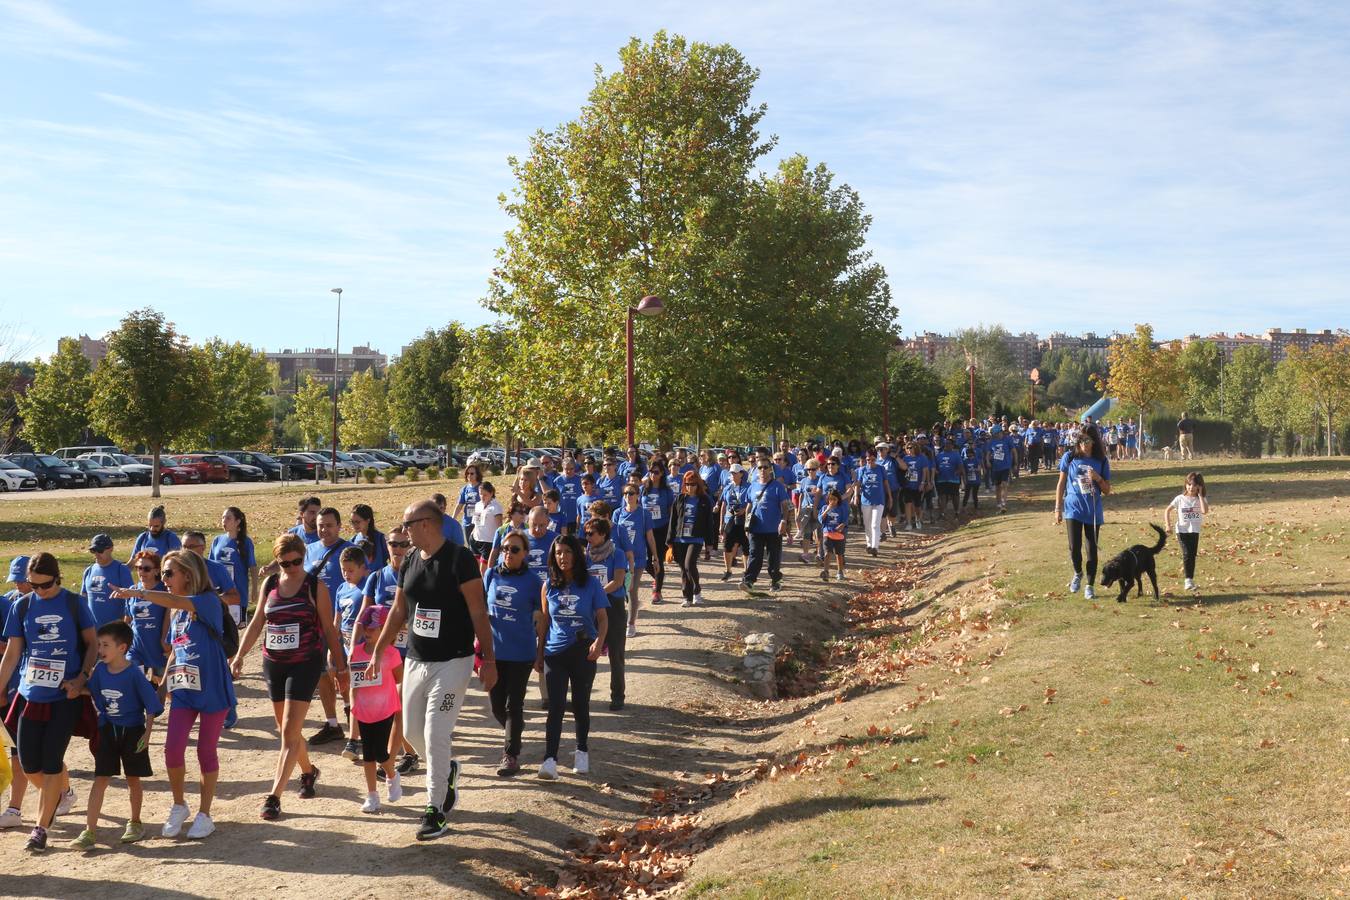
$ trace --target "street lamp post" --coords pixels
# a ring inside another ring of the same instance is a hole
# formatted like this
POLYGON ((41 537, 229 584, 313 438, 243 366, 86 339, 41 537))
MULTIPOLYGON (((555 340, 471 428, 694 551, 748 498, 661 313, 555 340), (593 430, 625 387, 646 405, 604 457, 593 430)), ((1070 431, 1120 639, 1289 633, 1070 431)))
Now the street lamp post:
POLYGON ((1039 369, 1034 367, 1029 374, 1030 386, 1030 415, 1033 420, 1035 417, 1035 388, 1041 381, 1039 369))
POLYGON ((967 368, 969 375, 969 389, 970 419, 975 420, 975 382, 976 366, 972 362, 967 368))
POLYGON ((626 426, 627 446, 634 444, 635 432, 635 405, 634 344, 634 315, 654 316, 659 315, 664 311, 663 303, 659 297, 653 295, 643 296, 636 307, 627 307, 626 330, 626 426))
POLYGON ((337 294, 337 312, 335 342, 333 359, 334 363, 332 394, 332 414, 331 459, 330 475, 333 484, 338 484, 338 460, 337 456, 338 442, 338 396, 337 391, 340 349, 340 325, 342 288, 333 288, 330 292, 337 294))

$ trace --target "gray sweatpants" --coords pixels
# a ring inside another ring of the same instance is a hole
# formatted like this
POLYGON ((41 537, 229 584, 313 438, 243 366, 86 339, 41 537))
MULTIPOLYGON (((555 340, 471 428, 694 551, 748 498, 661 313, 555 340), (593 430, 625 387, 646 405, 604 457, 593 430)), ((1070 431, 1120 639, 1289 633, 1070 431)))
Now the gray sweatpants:
POLYGON ((403 708, 404 735, 416 752, 427 761, 427 805, 443 808, 448 790, 453 732, 461 710, 473 669, 473 656, 467 656, 442 662, 426 662, 409 658, 405 661, 402 698, 403 708))

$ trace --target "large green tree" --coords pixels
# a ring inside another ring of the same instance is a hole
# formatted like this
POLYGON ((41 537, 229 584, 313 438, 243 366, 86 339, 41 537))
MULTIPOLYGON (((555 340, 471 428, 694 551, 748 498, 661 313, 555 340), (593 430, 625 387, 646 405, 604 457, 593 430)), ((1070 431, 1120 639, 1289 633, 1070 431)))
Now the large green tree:
MULTIPOLYGON (((410 443, 435 444, 444 442, 449 446, 468 437, 463 424, 463 385, 467 386, 469 397, 481 391, 476 372, 465 372, 463 380, 456 378, 456 365, 464 348, 470 341, 470 334, 456 322, 437 329, 430 329, 410 344, 389 371, 387 379, 388 423, 401 440, 410 443)), ((489 367, 495 369, 499 364, 488 362, 489 367)))
POLYGON ((17 411, 23 421, 22 436, 36 448, 49 451, 64 446, 82 442, 90 423, 90 403, 93 386, 91 366, 80 350, 79 342, 72 338, 61 338, 57 350, 48 362, 34 362, 34 378, 27 391, 17 397, 17 411))
POLYGON ((1262 431, 1263 417, 1258 414, 1258 398, 1263 387, 1273 377, 1274 369, 1268 350, 1254 343, 1236 347, 1231 359, 1224 367, 1221 374, 1221 412, 1233 424, 1235 440, 1241 453, 1247 456, 1259 456, 1263 443, 1262 431))
POLYGON ((1197 340, 1190 343, 1181 350, 1180 358, 1183 402, 1192 415, 1203 416, 1220 416, 1223 402, 1221 389, 1223 358, 1221 347, 1209 340, 1197 340))
POLYGON ((636 356, 642 412, 655 418, 664 432, 703 421, 735 401, 739 367, 751 357, 740 315, 741 233, 754 164, 773 146, 756 131, 765 109, 750 102, 757 73, 733 47, 692 42, 659 31, 649 43, 635 39, 621 49, 619 70, 608 74, 597 68, 594 86, 578 118, 531 138, 528 158, 509 160, 517 183, 503 207, 512 221, 485 304, 501 317, 513 353, 505 358, 476 359, 479 377, 528 379, 532 394, 550 401, 512 408, 520 431, 543 434, 613 427, 624 420, 624 311, 649 293, 664 298, 665 315, 641 322, 636 356))
POLYGON ((339 411, 341 420, 339 435, 342 443, 349 448, 366 447, 378 447, 387 442, 389 430, 389 410, 386 398, 386 381, 377 377, 373 371, 367 370, 354 374, 339 398, 339 411))
MULTIPOLYGON (((943 381, 944 393, 939 405, 943 418, 959 420, 968 418, 971 414, 971 377, 968 371, 952 370, 943 381)), ((995 398, 982 372, 977 368, 974 378, 974 415, 978 417, 991 413, 995 398)))
POLYGON ((160 455, 165 446, 182 437, 198 434, 212 414, 209 404, 210 378, 201 356, 162 314, 147 307, 128 314, 108 337, 108 353, 93 375, 91 414, 93 427, 123 445, 145 445, 153 457, 152 494, 159 497, 160 455))
MULTIPOLYGON (((914 354, 906 352, 897 352, 890 355, 887 371, 889 375, 888 392, 890 411, 889 419, 892 433, 921 426, 927 428, 942 415, 942 400, 946 391, 935 371, 914 354)), ((955 418, 965 419, 968 411, 968 403, 955 418)))
POLYGON ((307 373, 294 395, 293 412, 297 426, 307 448, 318 448, 328 445, 331 439, 332 421, 332 404, 331 387, 316 381, 311 374, 307 373))
POLYGON ((214 338, 195 348, 207 378, 206 393, 202 399, 209 404, 210 416, 203 427, 197 442, 216 448, 246 448, 266 440, 270 429, 273 407, 272 393, 275 381, 273 369, 267 362, 264 354, 245 344, 214 338))
POLYGON ((1094 379, 1100 389, 1119 400, 1125 407, 1125 412, 1146 415, 1158 404, 1179 398, 1182 386, 1181 352, 1179 342, 1154 346, 1152 325, 1138 324, 1133 335, 1124 335, 1112 340, 1107 352, 1108 374, 1100 374, 1094 379))
POLYGON ((979 325, 958 330, 934 362, 938 377, 945 383, 954 378, 956 372, 964 373, 970 364, 976 365, 979 377, 985 384, 992 399, 1009 405, 1021 403, 1027 397, 1029 373, 1020 369, 1008 343, 1011 336, 1005 327, 997 325, 979 325))
POLYGON ((1334 345, 1317 344, 1305 350, 1295 347, 1290 349, 1286 362, 1291 365, 1298 388, 1307 400, 1312 403, 1321 422, 1325 427, 1325 444, 1327 456, 1335 452, 1335 426, 1350 405, 1350 338, 1344 338, 1334 345))

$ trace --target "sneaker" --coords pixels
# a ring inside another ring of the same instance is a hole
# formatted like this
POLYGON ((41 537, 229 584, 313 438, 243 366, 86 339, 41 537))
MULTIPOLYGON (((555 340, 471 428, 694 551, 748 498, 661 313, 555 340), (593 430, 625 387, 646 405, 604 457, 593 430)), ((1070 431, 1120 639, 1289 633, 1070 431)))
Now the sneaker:
POLYGON ((1069 593, 1077 593, 1081 586, 1082 580, 1081 575, 1075 573, 1068 586, 1069 593))
POLYGON ((46 829, 39 826, 33 828, 27 841, 25 846, 27 851, 34 852, 44 852, 47 848, 47 841, 48 837, 46 829))
POLYGON ((1188 591, 1192 591, 1196 590, 1196 586, 1194 580, 1190 578, 1186 578, 1184 584, 1184 589, 1188 591))
POLYGON ((741 580, 738 585, 738 588, 745 593, 753 595, 754 593, 754 589, 753 584, 745 580, 741 580))
POLYGON ((434 840, 443 836, 449 832, 450 828, 442 812, 434 806, 428 805, 425 809, 421 825, 416 832, 416 839, 420 841, 434 840))
POLYGON ((829 577, 828 570, 822 570, 820 574, 820 579, 824 582, 829 582, 829 577))
POLYGON ((626 634, 627 638, 633 638, 638 636, 638 632, 635 622, 630 621, 627 627, 626 634))
POLYGON ((377 766, 375 774, 377 782, 384 783, 387 779, 383 768, 377 766))
POLYGON ((837 572, 835 578, 836 582, 841 582, 845 581, 845 576, 843 572, 837 572))
POLYGON ((420 760, 419 754, 415 753, 405 753, 400 760, 396 768, 397 773, 401 775, 406 775, 415 771, 420 760))
MULTIPOLYGON (((811 561, 808 553, 804 552, 800 555, 800 562, 805 565, 809 565, 811 561)), ((729 572, 726 574, 729 576, 729 572)))
POLYGON ((609 705, 609 711, 616 712, 623 711, 625 703, 623 699, 612 699, 609 705))
POLYGON ((309 737, 307 742, 310 747, 317 746, 335 741, 340 740, 344 737, 344 731, 340 725, 334 725, 325 723, 321 729, 309 737))
POLYGON ((497 768, 497 775, 501 777, 512 777, 520 771, 520 767, 517 757, 504 752, 497 768))
POLYGON ((362 746, 360 740, 352 740, 347 740, 341 753, 343 758, 356 763, 361 763, 361 758, 362 746))
POLYGON ((190 811, 186 805, 178 804, 172 804, 168 816, 162 828, 161 833, 163 837, 172 838, 178 837, 190 811))
POLYGON ((80 833, 71 843, 72 849, 83 851, 91 850, 95 845, 97 841, 96 835, 92 830, 85 828, 80 833))
POLYGON ((916 521, 913 527, 913 531, 917 532, 921 532, 923 530, 921 521, 916 521))
POLYGON ((1089 584, 1085 586, 1083 591, 1084 599, 1090 601, 1095 599, 1095 593, 1092 585, 1089 584))
POLYGON ((302 773, 300 777, 300 783, 299 796, 303 799, 313 799, 316 795, 316 784, 320 774, 320 771, 317 766, 311 764, 311 771, 308 773, 302 773))
POLYGON ((137 843, 144 839, 145 835, 144 825, 140 822, 132 821, 128 821, 124 831, 120 839, 120 843, 137 843))
POLYGON ((720 580, 724 582, 728 581, 731 578, 732 572, 728 569, 721 574, 720 580))
POLYGON ((214 833, 215 827, 213 821, 209 815, 199 812, 194 819, 193 823, 187 833, 187 839, 197 840, 205 838, 214 833))
POLYGON ((71 789, 67 789, 60 797, 55 815, 59 816, 67 814, 71 811, 75 802, 76 798, 75 792, 71 789))
POLYGON ((657 604, 662 603, 662 597, 661 592, 658 590, 652 593, 650 601, 653 604, 657 604))
POLYGON ((0 817, 0 829, 19 827, 22 825, 21 810, 11 806, 4 810, 0 817))
POLYGON ((557 768, 557 764, 555 758, 547 758, 541 764, 538 771, 538 776, 540 779, 553 781, 558 779, 557 768))
POLYGON ((403 792, 401 784, 401 776, 396 769, 392 779, 386 779, 386 794, 387 800, 391 803, 397 802, 402 799, 403 792))
POLYGON ((589 755, 587 751, 577 750, 575 754, 573 769, 573 773, 579 775, 589 774, 589 755))
POLYGON ((362 813, 370 814, 377 813, 380 808, 380 802, 377 792, 369 792, 361 808, 362 813))
POLYGON ((280 798, 276 795, 267 795, 264 800, 263 806, 260 815, 263 820, 270 821, 275 821, 280 817, 281 809, 280 798))
POLYGON ((772 592, 776 593, 781 591, 782 586, 780 581, 773 581, 770 588, 772 592))
POLYGON ((704 599, 700 593, 694 593, 692 600, 692 604, 695 606, 701 605, 704 603, 704 599))
POLYGON ((460 771, 460 763, 453 758, 450 762, 450 769, 447 781, 447 790, 445 800, 442 805, 443 812, 448 813, 456 808, 458 800, 458 789, 457 784, 460 771))
POLYGON ((691 598, 687 598, 681 603, 682 608, 688 608, 694 606, 692 596, 691 598))

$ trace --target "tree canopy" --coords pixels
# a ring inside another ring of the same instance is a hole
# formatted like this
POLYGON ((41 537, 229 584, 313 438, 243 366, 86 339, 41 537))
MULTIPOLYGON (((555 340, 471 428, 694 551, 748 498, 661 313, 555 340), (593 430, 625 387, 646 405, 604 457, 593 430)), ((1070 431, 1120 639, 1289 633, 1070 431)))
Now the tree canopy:
POLYGON ((61 338, 57 351, 48 362, 34 362, 34 378, 26 392, 17 396, 17 413, 23 419, 22 436, 36 448, 47 451, 81 442, 89 425, 90 407, 93 388, 92 371, 88 360, 80 351, 79 342, 72 338, 61 338))

